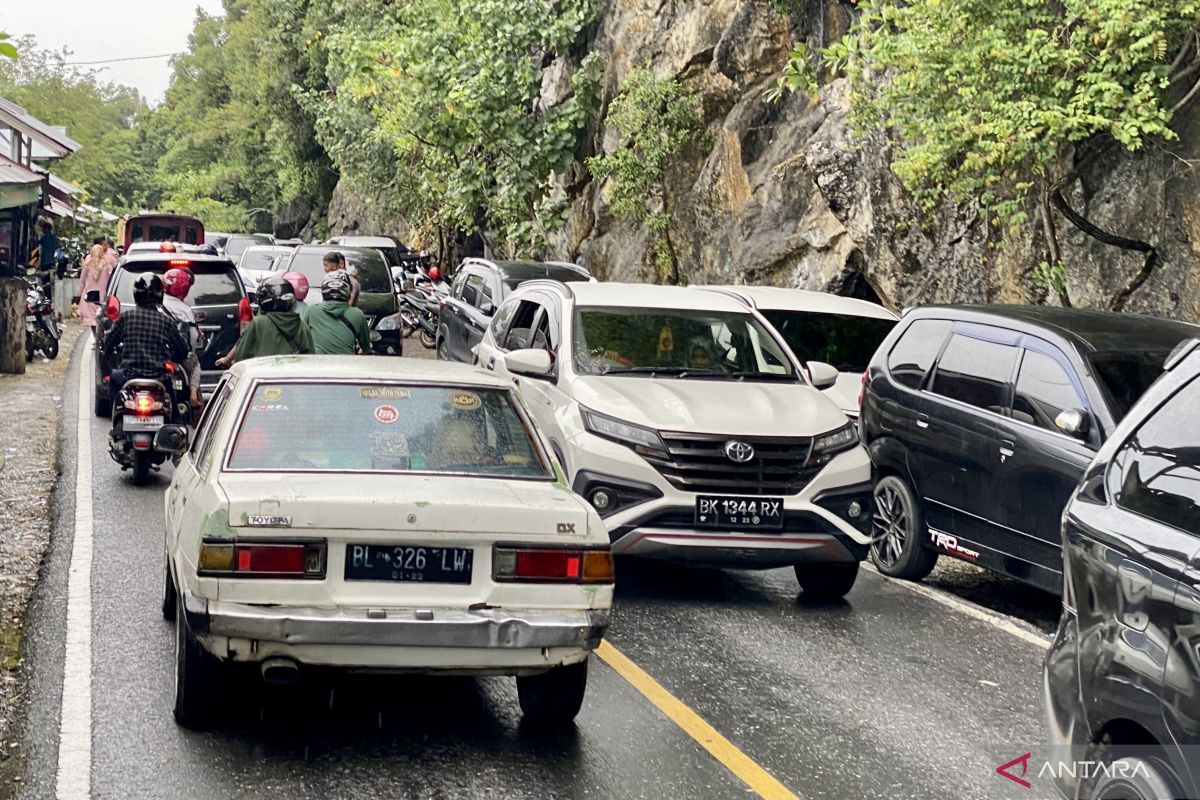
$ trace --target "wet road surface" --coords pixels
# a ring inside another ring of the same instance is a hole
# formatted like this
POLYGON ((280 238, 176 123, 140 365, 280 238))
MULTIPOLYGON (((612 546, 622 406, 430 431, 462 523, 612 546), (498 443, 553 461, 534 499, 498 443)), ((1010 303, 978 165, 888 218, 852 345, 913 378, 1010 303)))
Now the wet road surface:
MULTIPOLYGON (((162 492, 170 478, 167 466, 151 487, 133 487, 106 454, 107 419, 90 423, 93 483, 91 796, 98 798, 460 798, 712 798, 770 796, 769 790, 724 766, 674 714, 651 701, 626 675, 593 655, 586 704, 572 729, 548 733, 522 727, 512 679, 318 676, 300 687, 264 687, 247 678, 231 683, 219 728, 201 733, 181 729, 172 721, 173 631, 158 612, 162 573, 162 492)), ((621 563, 611 645, 789 792, 803 798, 976 798, 1020 796, 1021 788, 996 776, 993 769, 1023 747, 1042 741, 1038 633, 1021 637, 866 570, 845 602, 817 605, 803 603, 790 570, 749 573, 678 568, 654 563, 621 563)), ((29 627, 31 678, 29 716, 21 749, 26 763, 19 798, 55 798, 63 667, 66 587, 75 517, 73 486, 79 353, 65 392, 64 471, 55 537, 29 627)))

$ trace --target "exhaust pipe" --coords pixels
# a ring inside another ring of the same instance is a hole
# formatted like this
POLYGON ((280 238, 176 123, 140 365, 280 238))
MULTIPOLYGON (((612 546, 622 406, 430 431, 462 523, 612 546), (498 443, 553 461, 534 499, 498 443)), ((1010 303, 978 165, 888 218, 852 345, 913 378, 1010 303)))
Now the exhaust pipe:
POLYGON ((299 665, 291 659, 279 657, 273 657, 265 660, 261 663, 261 674, 265 683, 279 685, 285 685, 297 683, 299 676, 299 665))

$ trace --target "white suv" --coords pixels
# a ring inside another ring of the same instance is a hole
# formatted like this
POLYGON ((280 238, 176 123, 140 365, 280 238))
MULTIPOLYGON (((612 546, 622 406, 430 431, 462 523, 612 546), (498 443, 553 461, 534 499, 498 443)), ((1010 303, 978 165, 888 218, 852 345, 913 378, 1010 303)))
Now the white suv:
POLYGON ((744 568, 792 566, 807 596, 837 597, 850 590, 869 545, 872 514, 870 462, 845 414, 817 388, 834 384, 838 374, 829 364, 809 363, 817 387, 808 384, 802 369, 764 319, 733 297, 677 287, 605 283, 568 285, 538 280, 524 285, 501 305, 476 352, 479 365, 513 379, 563 465, 573 489, 592 503, 606 523, 615 553, 744 568))

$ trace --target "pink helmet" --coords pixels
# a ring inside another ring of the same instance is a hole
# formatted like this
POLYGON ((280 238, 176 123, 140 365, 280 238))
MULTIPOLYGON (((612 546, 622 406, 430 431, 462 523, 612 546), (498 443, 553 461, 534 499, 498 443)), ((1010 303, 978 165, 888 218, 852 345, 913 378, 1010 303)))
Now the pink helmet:
POLYGON ((163 286, 165 293, 181 300, 186 298, 192 283, 186 270, 178 268, 172 268, 165 273, 162 279, 163 286))
POLYGON ((293 271, 284 274, 283 278, 292 286, 296 301, 304 301, 309 291, 309 283, 306 277, 301 273, 293 271))

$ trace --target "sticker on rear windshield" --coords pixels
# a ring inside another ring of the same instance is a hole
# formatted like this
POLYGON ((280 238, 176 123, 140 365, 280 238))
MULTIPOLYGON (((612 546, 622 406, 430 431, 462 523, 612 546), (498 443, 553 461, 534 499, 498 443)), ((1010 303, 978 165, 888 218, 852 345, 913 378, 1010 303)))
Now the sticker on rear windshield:
POLYGON ((266 403, 276 403, 282 398, 282 387, 271 386, 263 389, 262 398, 266 403))
POLYGON ((377 407, 373 413, 374 418, 381 424, 391 424, 397 421, 399 414, 397 409, 393 406, 384 404, 377 407))
POLYGON ((478 410, 481 406, 481 398, 476 393, 465 391, 454 391, 448 397, 448 402, 455 409, 463 411, 471 411, 478 410))
POLYGON ((252 410, 258 412, 287 412, 290 410, 287 404, 265 403, 259 403, 252 406, 252 410))
POLYGON ((370 453, 376 457, 385 457, 406 456, 410 455, 409 441, 403 434, 387 432, 373 433, 374 445, 370 453))
POLYGON ((410 399, 410 391, 406 389, 391 387, 365 387, 360 390, 360 397, 364 399, 381 399, 404 400, 410 399))

